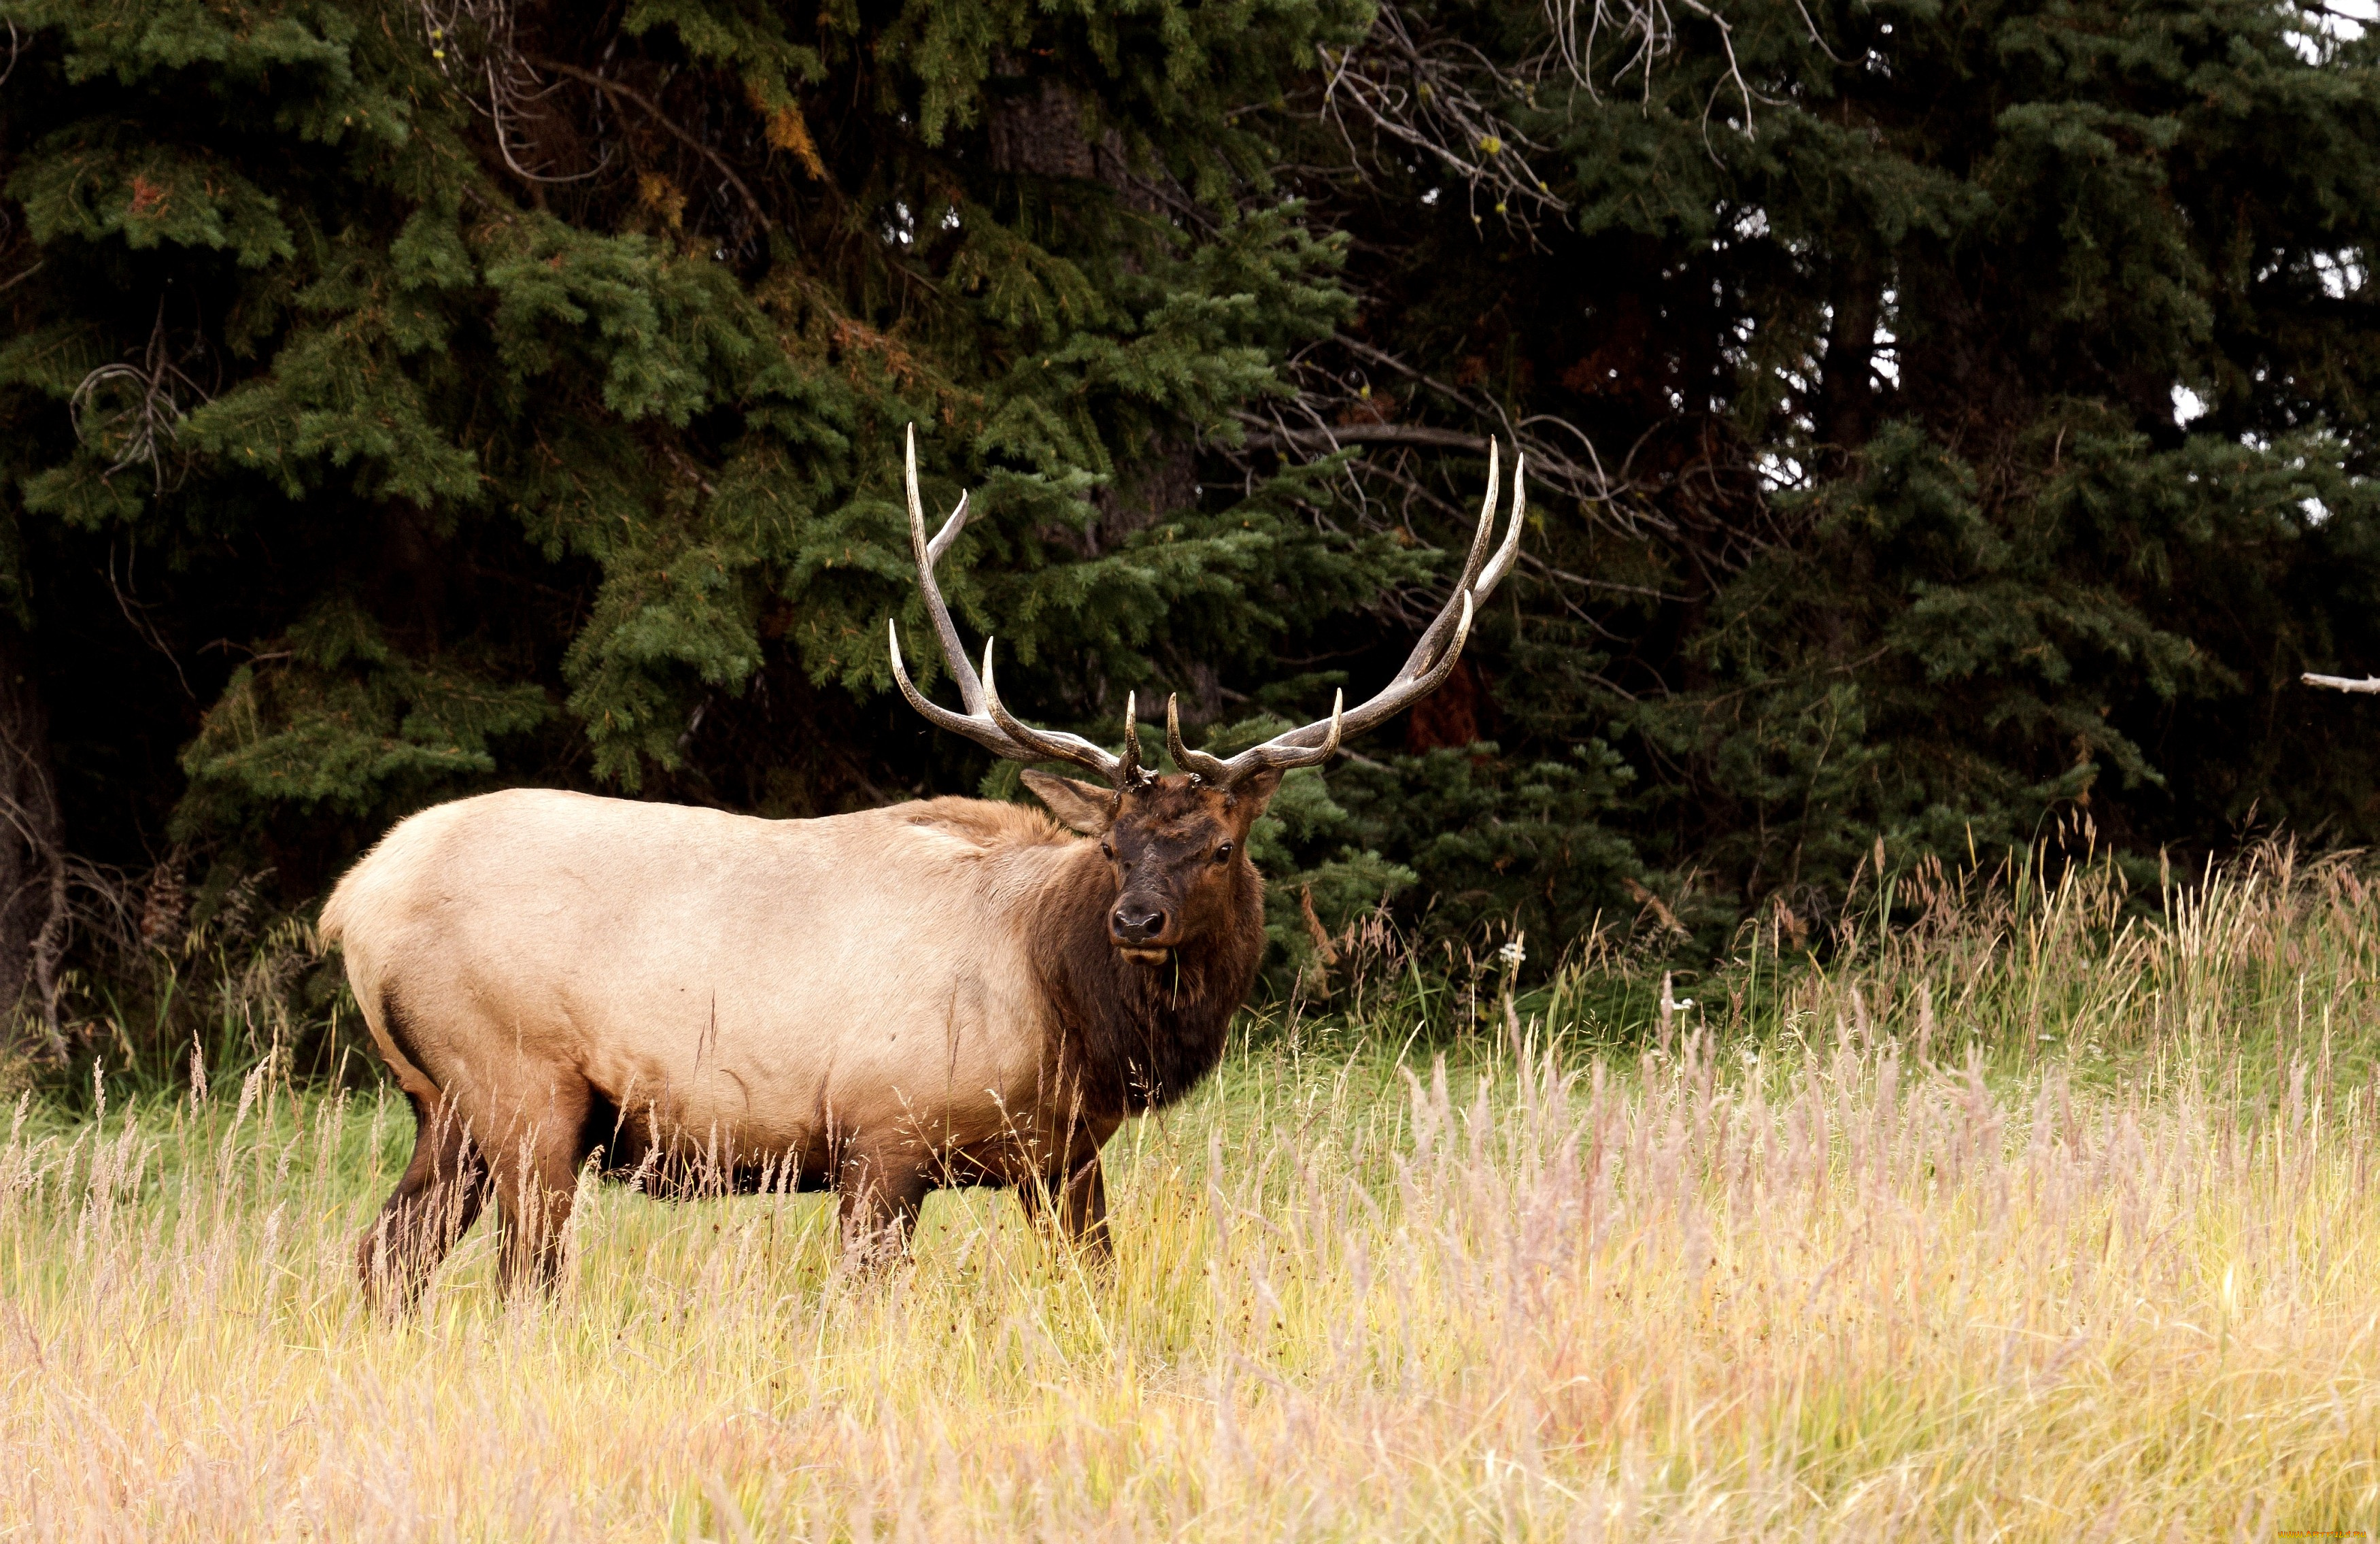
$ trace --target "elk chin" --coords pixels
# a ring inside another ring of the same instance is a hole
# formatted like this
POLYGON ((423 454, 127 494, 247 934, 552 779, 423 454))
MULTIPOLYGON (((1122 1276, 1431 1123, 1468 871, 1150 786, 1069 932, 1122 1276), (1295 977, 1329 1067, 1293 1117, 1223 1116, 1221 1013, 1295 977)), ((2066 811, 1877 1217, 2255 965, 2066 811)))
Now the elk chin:
POLYGON ((1118 944, 1116 949, 1120 956, 1127 960, 1145 965, 1160 965, 1167 960, 1172 951, 1166 948, 1118 944))

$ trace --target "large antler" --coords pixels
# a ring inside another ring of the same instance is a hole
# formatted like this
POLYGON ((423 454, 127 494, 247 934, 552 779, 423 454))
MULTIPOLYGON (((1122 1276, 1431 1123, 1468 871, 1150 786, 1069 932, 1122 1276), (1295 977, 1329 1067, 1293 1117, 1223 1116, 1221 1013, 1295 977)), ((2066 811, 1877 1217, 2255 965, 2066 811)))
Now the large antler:
POLYGON ((1342 711, 1342 698, 1335 698, 1331 716, 1285 733, 1227 760, 1187 748, 1181 740, 1173 699, 1168 702, 1168 748, 1177 764, 1204 783, 1228 787, 1263 769, 1284 769, 1320 763, 1335 752, 1342 736, 1359 734, 1379 723, 1436 690, 1451 672, 1464 644, 1476 608, 1484 604, 1516 560, 1525 505, 1524 460, 1516 456, 1509 526, 1503 543, 1489 556, 1499 488, 1500 456, 1496 442, 1491 438, 1489 469, 1479 523, 1455 592, 1422 635, 1398 674, 1378 695, 1352 711, 1342 711))
POLYGON ((1123 754, 1120 758, 1073 734, 1036 729, 1011 716, 996 694, 991 640, 987 638, 980 678, 969 662, 934 577, 933 568, 965 526, 968 510, 965 494, 930 542, 926 536, 923 508, 917 480, 914 426, 908 432, 905 451, 905 482, 912 544, 921 592, 967 711, 956 714, 933 703, 917 688, 906 673, 900 650, 897 622, 889 624, 892 665, 896 681, 910 704, 936 726, 962 735, 1005 759, 1022 761, 1053 760, 1071 763, 1100 775, 1120 790, 1152 780, 1155 773, 1142 765, 1138 744, 1135 699, 1128 694, 1123 754))

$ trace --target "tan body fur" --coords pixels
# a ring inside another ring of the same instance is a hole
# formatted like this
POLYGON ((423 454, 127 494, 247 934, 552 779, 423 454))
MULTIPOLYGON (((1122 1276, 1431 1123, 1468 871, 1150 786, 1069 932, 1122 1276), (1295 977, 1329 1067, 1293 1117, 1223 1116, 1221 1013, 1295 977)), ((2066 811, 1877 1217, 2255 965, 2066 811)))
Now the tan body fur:
POLYGON ((506 1214, 506 1278, 551 1268, 577 1166, 593 1149, 656 1170, 772 1168, 773 1182, 843 1189, 847 1223, 913 1214, 925 1185, 952 1179, 1067 1185, 1088 1149, 1091 1193, 1065 1210, 1074 1232, 1098 1225, 1096 1154, 1116 1118, 1090 1119, 1057 1093, 1056 1030, 1031 928, 1053 888, 1106 882, 1107 864, 1034 809, 942 798, 819 820, 781 821, 552 791, 516 790, 440 806, 402 822, 341 881, 322 914, 323 935, 344 945, 348 975, 377 1045, 424 1120, 422 1149, 365 1253, 364 1267, 398 1270, 409 1290, 472 1215, 489 1181, 506 1214))

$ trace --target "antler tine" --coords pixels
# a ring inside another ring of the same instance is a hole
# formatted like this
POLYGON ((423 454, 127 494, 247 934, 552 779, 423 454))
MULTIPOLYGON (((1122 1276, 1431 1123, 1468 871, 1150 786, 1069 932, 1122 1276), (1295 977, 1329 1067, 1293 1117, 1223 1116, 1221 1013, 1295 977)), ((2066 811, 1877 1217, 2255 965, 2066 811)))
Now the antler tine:
MULTIPOLYGON (((1421 676, 1435 660, 1457 611, 1457 596, 1474 590, 1492 542, 1497 503, 1500 483, 1500 455, 1499 444, 1491 435, 1489 468, 1479 519, 1455 592, 1422 634, 1390 687, 1421 676)), ((1358 708, 1358 734, 1373 721, 1362 719, 1369 704, 1358 708)), ((1317 724, 1306 726, 1310 730, 1320 727, 1317 724)))
POLYGON ((1129 786, 1148 780, 1154 775, 1143 768, 1136 711, 1136 692, 1128 691, 1124 723, 1123 751, 1119 762, 1116 775, 1119 786, 1129 786))
POLYGON ((917 481, 914 423, 907 428, 905 449, 905 480, 912 543, 920 589, 950 668, 970 715, 981 716, 986 709, 982 686, 969 660, 934 577, 933 567, 965 525, 968 500, 963 495, 957 507, 930 542, 926 536, 923 506, 917 481))
POLYGON ((1343 691, 1337 691, 1323 743, 1312 748, 1284 744, 1281 737, 1264 743, 1226 760, 1189 748, 1181 741, 1175 699, 1168 698, 1168 748, 1177 763, 1201 781, 1227 788, 1260 769, 1289 770, 1319 764, 1337 752, 1342 738, 1343 691))
POLYGON ((1483 605, 1516 563, 1526 507, 1524 477, 1525 456, 1516 450, 1510 512, 1506 536, 1493 558, 1481 572, 1471 587, 1475 603, 1483 605))
POLYGON ((929 565, 937 565, 968 519, 970 492, 963 491, 958 503, 941 529, 927 545, 927 553, 929 565))
POLYGON ((1349 715, 1352 722, 1350 732, 1357 732, 1381 722, 1436 690, 1450 675, 1460 656, 1474 620, 1475 608, 1472 591, 1465 590, 1459 598, 1460 608, 1451 639, 1436 663, 1420 675, 1408 679, 1399 679, 1349 715))
POLYGON ((998 698, 993 673, 993 640, 987 638, 981 676, 990 721, 1027 751, 1019 760, 1050 760, 1068 762, 1096 772, 1120 789, 1124 786, 1120 759, 1079 736, 1063 732, 1038 730, 1012 716, 998 698))
POLYGON ((1342 736, 1364 733, 1434 690, 1447 678, 1462 650, 1476 610, 1509 573, 1516 561, 1525 511, 1524 459, 1516 453, 1509 522, 1504 539, 1489 557, 1500 487, 1500 448, 1491 437, 1490 463, 1480 518, 1456 590, 1417 640, 1403 665, 1381 692, 1342 718, 1336 707, 1331 721, 1318 721, 1290 731, 1231 760, 1226 775, 1243 777, 1257 767, 1281 764, 1270 759, 1281 749, 1303 756, 1326 742, 1334 747, 1342 736))
POLYGON ((1260 766, 1284 771, 1318 764, 1328 760, 1339 748, 1342 727, 1343 690, 1334 691, 1333 711, 1327 723, 1327 732, 1321 745, 1312 748, 1284 745, 1272 740, 1251 749, 1247 754, 1256 757, 1260 766))
POLYGON ((1489 468, 1479 518, 1466 559, 1463 579, 1463 588, 1468 589, 1475 585, 1492 544, 1497 505, 1500 484, 1500 444, 1491 435, 1489 468))
MULTIPOLYGON (((1181 739, 1177 697, 1168 695, 1167 748, 1177 764, 1198 781, 1227 788, 1261 770, 1286 770, 1322 763, 1337 751, 1344 735, 1362 733, 1437 689, 1451 674, 1467 639, 1476 610, 1514 566, 1525 513, 1525 461, 1516 451, 1508 529, 1500 545, 1493 542, 1501 448, 1491 437, 1489 468, 1480 518, 1453 595, 1432 621, 1389 687, 1348 713, 1338 691, 1330 719, 1293 729, 1227 760, 1191 749, 1181 739)), ((896 624, 890 632, 892 669, 903 694, 930 723, 964 735, 1011 760, 1060 760, 1098 772, 1122 790, 1153 776, 1141 763, 1135 694, 1128 694, 1123 754, 1120 759, 1075 735, 1033 728, 1010 714, 996 694, 991 641, 987 640, 980 677, 966 659, 932 574, 934 565, 965 525, 965 497, 929 543, 925 535, 922 501, 917 490, 913 425, 905 445, 906 491, 913 544, 922 592, 970 712, 963 716, 934 706, 911 683, 900 655, 896 624)))
POLYGON ((1229 762, 1207 753, 1188 748, 1181 738, 1178 713, 1178 701, 1176 694, 1169 694, 1167 707, 1167 748, 1177 765, 1201 781, 1220 785, 1227 785, 1235 779, 1234 767, 1240 757, 1229 762))
POLYGON ((1006 759, 1033 760, 1031 751, 1007 736, 986 718, 952 712, 932 702, 917 688, 905 670, 899 644, 897 622, 888 622, 892 664, 896 683, 909 704, 935 726, 965 736, 1006 759))

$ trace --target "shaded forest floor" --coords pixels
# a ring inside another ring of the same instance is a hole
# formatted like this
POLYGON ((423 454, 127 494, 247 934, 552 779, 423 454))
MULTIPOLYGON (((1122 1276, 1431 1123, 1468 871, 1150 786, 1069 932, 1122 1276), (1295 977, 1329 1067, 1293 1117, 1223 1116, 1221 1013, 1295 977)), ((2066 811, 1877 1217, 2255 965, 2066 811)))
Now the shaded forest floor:
POLYGON ((1186 1106, 1127 1129, 1110 1150, 1119 1260, 1111 1283, 1045 1249, 1004 1196, 963 1192, 929 1201, 913 1264, 877 1280, 841 1273, 823 1198, 767 1197, 668 1206, 615 1189, 589 1189, 558 1299, 502 1304, 486 1230, 470 1236, 414 1319, 375 1320, 353 1283, 352 1241, 404 1163, 412 1127, 401 1100, 291 1078, 274 1058, 205 1092, 22 1101, 0 1151, 0 1536, 45 1538, 2273 1538, 2312 1530, 2380 1530, 2379 926, 2353 866, 2270 852, 2143 909, 2107 868, 1980 891, 1917 881, 1820 966, 1755 952, 1669 998, 1642 968, 1585 955, 1535 992, 1451 1014, 1418 967, 1293 1014, 1255 1015, 1222 1074, 1186 1106))

